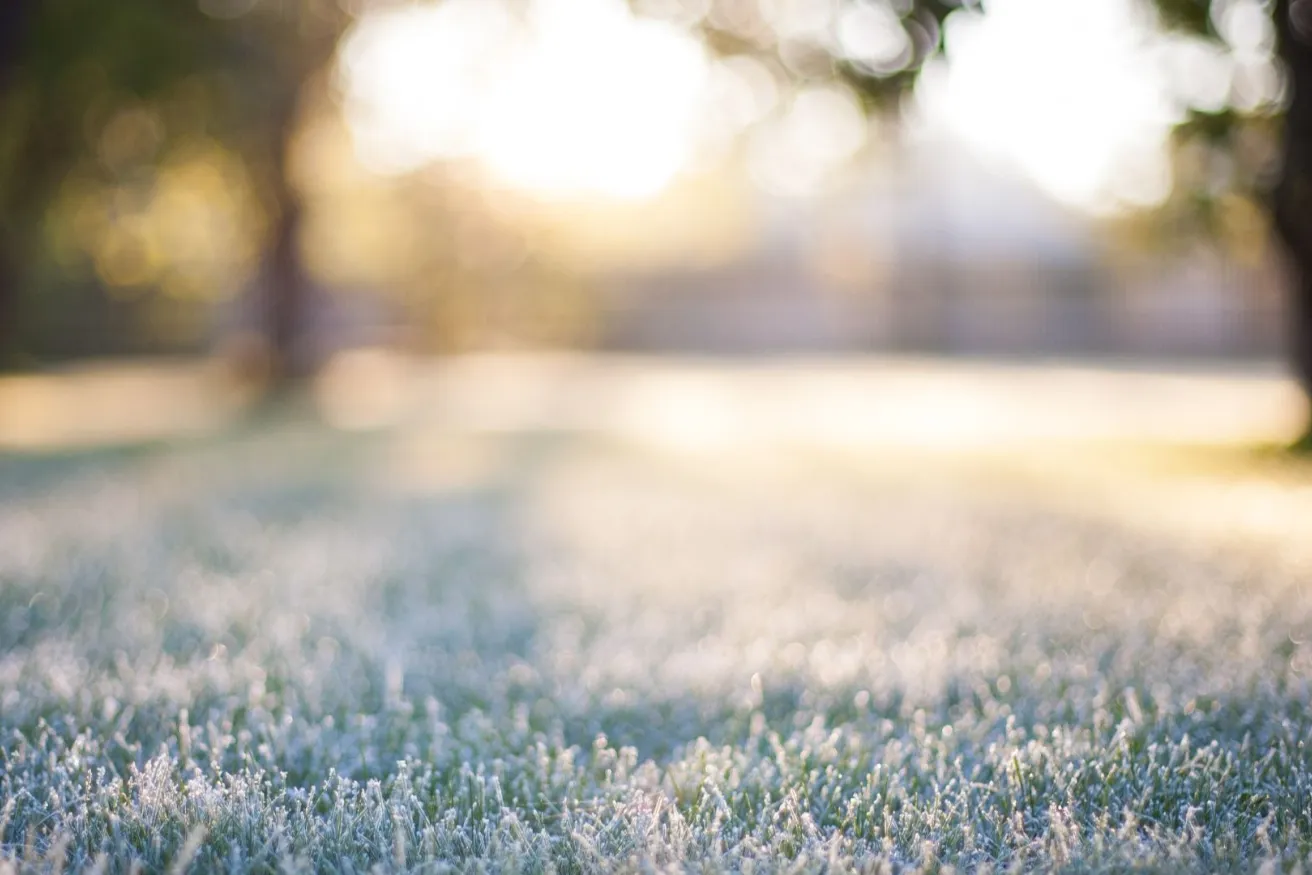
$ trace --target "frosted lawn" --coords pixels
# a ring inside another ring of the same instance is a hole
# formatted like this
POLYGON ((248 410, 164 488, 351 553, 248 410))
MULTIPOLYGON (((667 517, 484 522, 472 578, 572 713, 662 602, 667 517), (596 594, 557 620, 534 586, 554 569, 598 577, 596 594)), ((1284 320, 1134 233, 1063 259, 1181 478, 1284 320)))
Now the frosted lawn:
MULTIPOLYGON (((1312 847, 1311 595, 1305 582, 1312 548, 1296 522, 1236 535, 1228 525, 1162 525, 1107 504, 1104 493, 984 488, 994 475, 913 477, 798 453, 780 468, 766 455, 677 455, 563 436, 343 435, 306 425, 287 424, 153 452, 4 460, 0 485, 0 870, 389 871, 816 870, 976 868, 1204 870, 1305 866, 1312 847)), ((1220 480, 1177 505, 1232 508, 1243 496, 1220 480)), ((1306 487, 1275 484, 1268 506, 1307 510, 1306 487)))

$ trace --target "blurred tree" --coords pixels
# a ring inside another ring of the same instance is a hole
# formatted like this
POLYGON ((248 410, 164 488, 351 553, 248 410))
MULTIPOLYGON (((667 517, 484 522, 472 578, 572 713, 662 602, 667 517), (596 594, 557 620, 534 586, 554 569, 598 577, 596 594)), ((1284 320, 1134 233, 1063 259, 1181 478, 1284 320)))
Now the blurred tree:
POLYGON ((331 0, 222 0, 232 11, 229 36, 238 42, 242 67, 258 79, 243 83, 238 91, 245 117, 259 119, 261 123, 241 126, 243 153, 249 156, 270 228, 258 281, 269 355, 268 376, 274 386, 283 386, 312 368, 304 338, 310 283, 299 244, 305 217, 303 199, 292 178, 290 163, 292 147, 310 83, 331 61, 339 39, 350 19, 344 4, 331 0))
MULTIPOLYGON (((1222 106, 1207 109, 1191 108, 1173 133, 1176 158, 1174 192, 1163 209, 1169 225, 1189 233, 1201 231, 1244 255, 1259 251, 1273 231, 1283 255, 1287 287, 1287 342, 1290 364, 1306 396, 1312 399, 1312 2, 1308 0, 1152 0, 1164 27, 1219 47, 1229 47, 1238 18, 1244 39, 1259 47, 1264 41, 1256 15, 1270 15, 1274 52, 1283 81, 1273 100, 1254 100, 1243 92, 1237 75, 1222 106)), ((1300 447, 1312 446, 1311 422, 1298 442, 1300 447)))
POLYGON ((102 4, 89 0, 11 0, 0 6, 0 355, 13 356, 23 292, 35 266, 42 218, 55 193, 74 166, 96 147, 97 135, 117 107, 159 96, 170 86, 211 65, 216 58, 204 34, 210 23, 193 4, 163 1, 102 4))
POLYGON ((1285 244, 1291 267, 1293 363, 1305 390, 1312 394, 1312 4, 1305 0, 1279 0, 1275 4, 1278 55, 1284 64, 1289 83, 1290 99, 1285 113, 1282 158, 1272 206, 1275 227, 1285 244))
POLYGON ((307 365, 299 346, 308 286, 296 246, 301 219, 300 198, 289 178, 287 157, 306 83, 329 59, 348 16, 334 0, 131 0, 10 0, 0 5, 0 359, 15 357, 25 294, 41 264, 43 223, 61 188, 78 172, 119 177, 158 168, 174 141, 199 138, 220 143, 241 157, 266 219, 258 283, 269 350, 268 375, 276 382, 301 373, 307 365), (135 108, 150 141, 144 148, 105 149, 111 126, 135 108), (128 161, 115 154, 135 151, 128 161))
MULTIPOLYGON (((16 296, 19 277, 15 261, 17 254, 9 226, 12 222, 8 199, 0 193, 0 361, 6 356, 14 328, 16 296)), ((26 20, 29 13, 28 4, 12 2, 0 6, 0 95, 10 94, 17 73, 21 36, 26 31, 26 20)), ((4 165, 10 163, 0 157, 0 180, 4 180, 4 165)), ((0 181, 0 192, 5 192, 10 186, 0 181)), ((5 137, 6 152, 13 147, 5 137)))
MULTIPOLYGON (((1175 191, 1167 207, 1181 223, 1199 226, 1216 237, 1243 245, 1243 237, 1264 237, 1273 229, 1284 255, 1288 289, 1288 343, 1290 363, 1306 395, 1312 398, 1312 3, 1307 0, 1261 0, 1245 5, 1247 9, 1260 8, 1270 15, 1274 34, 1274 51, 1283 79, 1283 93, 1277 101, 1245 106, 1232 95, 1225 105, 1209 111, 1192 109, 1174 133, 1177 152, 1175 191)), ((1154 0, 1166 27, 1220 45, 1226 41, 1219 24, 1242 4, 1217 0, 1154 0)), ((1311 424, 1299 444, 1312 442, 1311 424)))
MULTIPOLYGON (((1253 99, 1234 84, 1220 107, 1190 108, 1174 133, 1174 191, 1155 217, 1156 226, 1179 239, 1207 236, 1243 253, 1261 252, 1272 228, 1281 244, 1289 274, 1289 359, 1306 395, 1312 398, 1312 0, 1142 0, 1165 30, 1224 52, 1234 48, 1223 24, 1240 25, 1243 39, 1261 47, 1264 28, 1274 25, 1274 51, 1285 86, 1273 99, 1253 99)), ((835 0, 834 4, 789 0, 631 0, 638 11, 670 17, 705 11, 700 21, 711 47, 722 54, 746 53, 770 58, 783 73, 798 80, 838 75, 856 89, 870 112, 896 116, 926 62, 942 49, 943 23, 954 14, 988 13, 988 0, 835 0), (807 10, 825 6, 837 8, 827 27, 807 27, 807 10)), ((1263 58, 1258 63, 1241 72, 1261 76, 1263 58)), ((1306 441, 1312 445, 1312 424, 1306 441)))

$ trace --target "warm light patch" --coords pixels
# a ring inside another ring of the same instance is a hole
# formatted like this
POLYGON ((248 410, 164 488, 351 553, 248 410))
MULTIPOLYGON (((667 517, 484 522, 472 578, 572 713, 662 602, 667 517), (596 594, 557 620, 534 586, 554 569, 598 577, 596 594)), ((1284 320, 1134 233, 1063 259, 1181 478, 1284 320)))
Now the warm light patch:
POLYGON ((588 195, 625 199, 644 198, 663 190, 691 156, 707 64, 702 44, 672 25, 634 17, 623 4, 609 0, 536 0, 524 15, 500 0, 451 0, 435 6, 404 6, 365 17, 347 38, 341 57, 349 120, 363 159, 380 172, 404 172, 436 160, 473 158, 499 183, 553 197, 588 195))
POLYGON ((984 14, 962 10, 949 17, 945 33, 948 62, 946 69, 932 69, 922 83, 922 99, 933 121, 980 151, 1017 166, 1053 195, 1075 205, 1096 210, 1114 208, 1121 203, 1153 203, 1166 195, 1171 185, 1165 139, 1178 113, 1154 47, 1155 31, 1139 5, 1129 0, 991 0, 984 14))

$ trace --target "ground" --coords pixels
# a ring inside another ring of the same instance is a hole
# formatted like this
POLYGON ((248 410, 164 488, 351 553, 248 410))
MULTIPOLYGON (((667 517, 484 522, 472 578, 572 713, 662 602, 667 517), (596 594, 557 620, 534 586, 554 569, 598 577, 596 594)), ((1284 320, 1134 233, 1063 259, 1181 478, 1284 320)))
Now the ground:
POLYGON ((188 428, 205 375, 76 375, 0 385, 9 416, 0 423, 0 623, 0 870, 203 871, 494 871, 1008 869, 1207 871, 1307 866, 1312 846, 1312 588, 1312 468, 1261 446, 1298 418, 1287 382, 1265 372, 887 362, 764 364, 477 360, 411 368, 360 357, 331 370, 303 405, 249 419, 208 414, 188 428), (151 403, 111 403, 128 383, 151 403), (116 414, 131 442, 109 446, 116 414))

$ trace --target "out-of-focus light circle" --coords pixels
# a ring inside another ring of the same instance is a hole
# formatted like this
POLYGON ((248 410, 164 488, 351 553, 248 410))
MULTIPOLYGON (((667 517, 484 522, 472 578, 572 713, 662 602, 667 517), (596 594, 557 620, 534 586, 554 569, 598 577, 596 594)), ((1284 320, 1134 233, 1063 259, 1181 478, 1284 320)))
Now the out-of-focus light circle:
POLYGON ((714 64, 710 72, 710 101, 716 116, 732 129, 740 129, 764 117, 776 107, 779 97, 778 84, 774 76, 765 65, 750 56, 740 55, 722 60, 714 64))
POLYGON ((1270 3, 1259 0, 1229 0, 1229 2, 1213 4, 1213 16, 1218 32, 1237 53, 1265 57, 1270 56, 1275 46, 1275 30, 1271 15, 1270 3))
POLYGON ((400 6, 365 15, 346 37, 339 57, 348 118, 362 160, 373 169, 387 173, 407 172, 438 158, 463 157, 476 151, 477 123, 484 106, 483 97, 496 86, 521 34, 507 8, 494 0, 449 0, 441 4, 400 6))
POLYGON ((659 19, 683 26, 693 26, 705 18, 710 9, 710 0, 634 0, 633 5, 638 14, 645 17, 659 19))
POLYGON ((806 87, 795 95, 786 112, 772 119, 753 135, 748 152, 748 170, 754 181, 770 193, 787 196, 801 196, 815 193, 833 170, 856 153, 865 143, 867 130, 865 117, 851 90, 840 85, 806 87))
POLYGON ((767 22, 780 40, 822 40, 831 28, 836 5, 834 0, 760 0, 760 8, 767 22))
POLYGON ((1208 112, 1215 112, 1224 108, 1229 99, 1235 68, 1234 58, 1222 48, 1197 38, 1185 37, 1174 39, 1163 46, 1164 61, 1170 89, 1184 105, 1208 112))
POLYGON ((903 69, 913 58, 913 46, 907 31, 898 15, 888 5, 864 2, 858 2, 847 8, 839 19, 837 33, 840 49, 848 60, 877 75, 888 75, 903 69))
POLYGON ((1283 98, 1286 85, 1280 69, 1269 58, 1244 61, 1236 65, 1231 85, 1230 100, 1241 111, 1251 112, 1278 105, 1283 98))
POLYGON ((1288 18, 1296 36, 1305 42, 1312 42, 1312 0, 1290 0, 1288 11, 1288 18))
POLYGON ((713 166, 724 159, 740 143, 743 132, 767 116, 776 108, 779 98, 779 85, 774 74, 762 63, 748 55, 737 55, 715 61, 710 65, 698 125, 698 156, 700 167, 713 166))
POLYGON ((805 89, 796 96, 790 114, 790 123, 794 128, 797 137, 804 140, 806 150, 829 161, 841 160, 853 154, 865 143, 865 120, 859 104, 848 89, 835 86, 820 86, 805 89))

